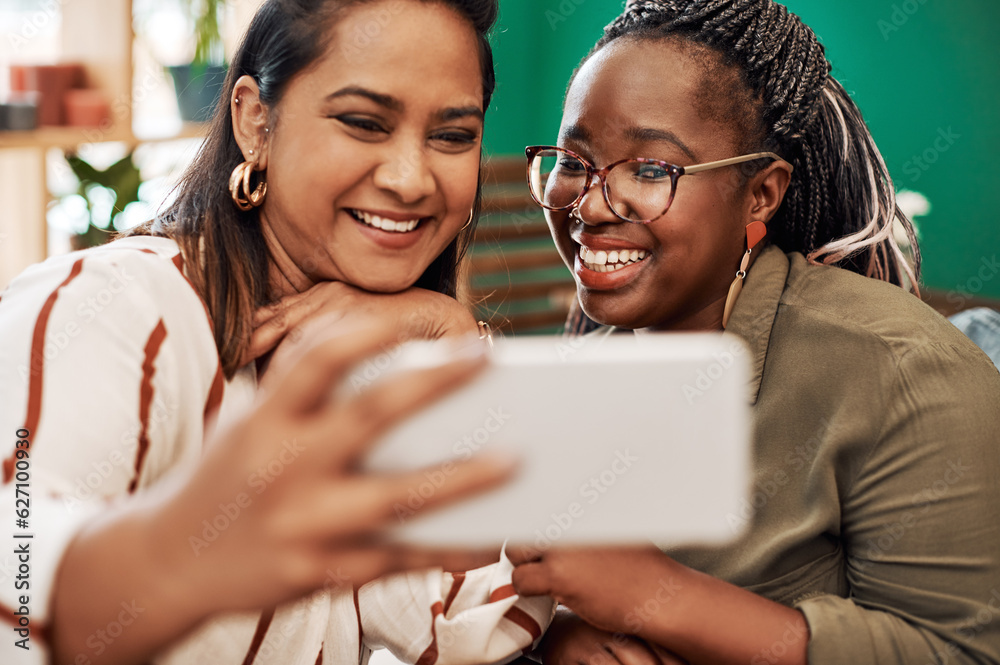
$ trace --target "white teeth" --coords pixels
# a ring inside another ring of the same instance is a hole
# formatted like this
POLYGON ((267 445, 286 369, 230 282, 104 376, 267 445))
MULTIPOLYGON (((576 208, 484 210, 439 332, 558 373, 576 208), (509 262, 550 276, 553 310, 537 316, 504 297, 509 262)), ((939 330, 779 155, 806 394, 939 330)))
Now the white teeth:
POLYGON ((603 251, 594 251, 582 245, 579 253, 581 261, 587 268, 596 272, 614 272, 644 259, 648 256, 648 252, 642 249, 603 251))
POLYGON ((407 221, 396 221, 384 218, 359 210, 353 210, 356 218, 360 218, 367 225, 389 232, 393 232, 400 233, 412 231, 418 226, 420 220, 418 219, 407 221))

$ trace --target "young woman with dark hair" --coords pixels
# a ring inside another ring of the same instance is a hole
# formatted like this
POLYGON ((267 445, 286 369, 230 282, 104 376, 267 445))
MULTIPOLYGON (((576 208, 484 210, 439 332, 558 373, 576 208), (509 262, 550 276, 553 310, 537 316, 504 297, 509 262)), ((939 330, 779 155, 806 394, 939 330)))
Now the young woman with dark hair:
MULTIPOLYGON (((23 500, 25 518, 14 532, 30 550, 30 582, 0 588, 0 616, 16 630, 0 649, 2 662, 124 662, 299 663, 330 662, 340 645, 322 646, 347 624, 355 637, 358 630, 350 589, 388 572, 440 564, 462 570, 484 561, 481 555, 430 551, 386 544, 379 531, 396 520, 393 508, 426 479, 423 473, 390 477, 361 474, 356 463, 372 440, 396 421, 465 380, 482 362, 468 357, 436 370, 401 377, 365 393, 332 399, 333 390, 356 363, 406 338, 478 334, 473 317, 454 299, 457 266, 477 218, 481 135, 495 79, 487 33, 497 16, 497 0, 267 0, 234 57, 209 135, 168 209, 156 219, 107 246, 47 260, 16 278, 0 299, 0 428, 12 438, 4 452, 2 496, 10 507, 23 500), (256 390, 268 354, 292 331, 301 331, 304 344, 263 374, 271 386, 256 390), (346 593, 349 616, 339 616, 330 603, 346 593)), ((502 481, 511 466, 483 459, 448 466, 427 505, 450 501, 502 481)))
POLYGON ((539 650, 544 662, 565 665, 619 663, 1000 663, 1000 483, 1000 377, 981 351, 914 295, 920 268, 911 225, 895 204, 892 180, 856 105, 835 78, 813 31, 773 0, 632 0, 577 70, 567 93, 558 145, 529 147, 529 182, 564 260, 576 276, 580 310, 571 322, 571 332, 599 335, 617 330, 724 331, 745 341, 753 379, 755 485, 744 510, 731 516, 735 541, 726 546, 599 550, 510 550, 514 586, 521 594, 551 594, 571 611, 558 615, 539 650), (892 235, 897 224, 912 241, 916 261, 908 266, 892 235))

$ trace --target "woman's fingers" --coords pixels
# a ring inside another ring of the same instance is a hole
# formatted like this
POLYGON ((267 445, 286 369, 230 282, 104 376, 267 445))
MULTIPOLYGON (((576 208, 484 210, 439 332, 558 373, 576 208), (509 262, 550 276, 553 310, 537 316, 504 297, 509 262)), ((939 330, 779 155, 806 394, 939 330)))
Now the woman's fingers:
MULTIPOLYGON (((282 411, 303 413, 314 410, 327 402, 335 385, 346 376, 351 369, 361 361, 389 345, 395 338, 395 333, 390 326, 370 322, 370 325, 355 325, 309 347, 280 380, 268 401, 271 406, 282 411)), ((342 431, 334 439, 343 437, 342 431)))
POLYGON ((536 547, 528 545, 516 545, 508 544, 505 548, 505 553, 508 559, 515 567, 531 562, 540 561, 544 553, 536 547))
POLYGON ((506 455, 491 453, 484 453, 467 460, 456 462, 448 462, 439 466, 413 472, 390 480, 390 488, 384 501, 388 515, 395 515, 394 506, 401 505, 409 509, 413 519, 418 519, 429 511, 471 495, 483 492, 504 483, 511 478, 518 466, 518 459, 506 455), (418 506, 410 505, 415 490, 422 501, 418 506))
POLYGON ((539 561, 518 565, 512 573, 512 584, 519 595, 529 596, 546 595, 551 595, 552 591, 550 576, 544 563, 539 561))
POLYGON ((612 653, 621 665, 660 665, 660 658, 643 641, 627 637, 618 638, 617 635, 606 644, 605 648, 612 653))
POLYGON ((254 316, 254 330, 248 350, 241 364, 252 361, 268 352, 277 346, 289 332, 295 329, 327 305, 329 300, 335 298, 339 283, 325 282, 311 288, 306 291, 288 296, 276 303, 258 308, 254 316))
POLYGON ((517 462, 508 457, 485 454, 460 462, 450 462, 439 466, 403 474, 376 476, 352 475, 331 478, 327 491, 316 493, 310 497, 308 508, 302 508, 289 518, 290 525, 300 531, 311 531, 316 536, 336 542, 376 528, 389 528, 402 525, 411 519, 417 519, 436 507, 497 486, 508 480, 516 467, 517 462), (420 498, 419 504, 413 501, 414 495, 420 498))
POLYGON ((457 349, 461 348, 454 360, 429 369, 402 372, 397 375, 376 380, 376 384, 365 388, 358 397, 337 404, 351 416, 350 420, 357 429, 355 437, 344 437, 344 424, 340 410, 331 412, 326 428, 329 439, 341 442, 336 451, 348 463, 353 463, 371 447, 379 435, 424 407, 466 384, 486 364, 485 347, 479 339, 463 340, 470 343, 463 346, 451 345, 457 349))
POLYGON ((438 568, 448 571, 468 571, 498 562, 497 548, 459 550, 449 549, 424 548, 381 541, 375 544, 336 550, 331 554, 328 577, 334 583, 330 586, 350 588, 360 586, 380 577, 405 571, 438 568))
POLYGON ((681 658, 664 648, 654 643, 645 643, 657 657, 661 665, 688 665, 688 661, 681 658))

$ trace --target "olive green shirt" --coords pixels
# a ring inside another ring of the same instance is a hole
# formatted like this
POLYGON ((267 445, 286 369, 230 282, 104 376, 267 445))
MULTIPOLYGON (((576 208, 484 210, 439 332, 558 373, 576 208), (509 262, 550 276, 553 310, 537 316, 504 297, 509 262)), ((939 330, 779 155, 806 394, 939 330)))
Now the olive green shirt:
POLYGON ((774 662, 794 640, 808 639, 811 665, 879 663, 1000 663, 1000 373, 980 350, 940 315, 900 288, 837 268, 811 265, 800 255, 769 247, 750 269, 726 333, 740 335, 749 345, 752 368, 751 398, 755 415, 755 487, 741 513, 730 516, 734 530, 742 534, 734 544, 720 549, 682 548, 669 553, 680 562, 802 611, 809 625, 809 637, 791 630, 752 663, 774 662))

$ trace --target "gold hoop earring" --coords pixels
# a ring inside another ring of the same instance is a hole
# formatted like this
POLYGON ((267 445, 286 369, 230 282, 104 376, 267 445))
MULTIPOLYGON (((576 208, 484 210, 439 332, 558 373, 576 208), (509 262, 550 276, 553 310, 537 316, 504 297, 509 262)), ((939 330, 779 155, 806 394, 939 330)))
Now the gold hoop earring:
POLYGON ((741 293, 752 250, 766 235, 767 230, 764 222, 755 221, 746 226, 746 236, 747 248, 736 276, 730 287, 725 303, 722 323, 723 329, 726 329, 737 299, 741 293))
POLYGON ((231 174, 229 182, 229 190, 233 201, 239 210, 246 212, 262 204, 267 190, 267 185, 262 176, 253 191, 250 190, 250 183, 256 162, 245 161, 235 167, 231 174))
POLYGON ((460 232, 463 231, 471 225, 474 219, 475 215, 475 210, 474 208, 470 211, 470 215, 468 220, 465 225, 461 227, 460 232))

